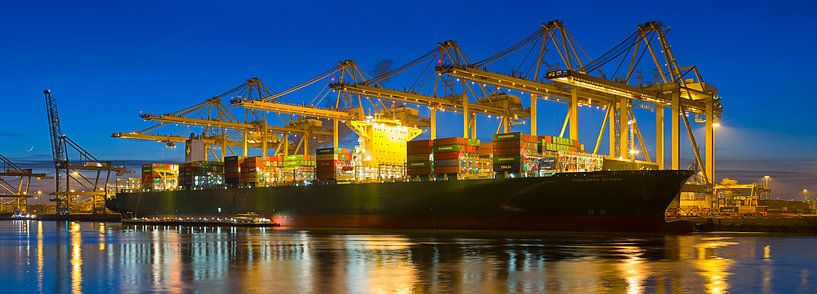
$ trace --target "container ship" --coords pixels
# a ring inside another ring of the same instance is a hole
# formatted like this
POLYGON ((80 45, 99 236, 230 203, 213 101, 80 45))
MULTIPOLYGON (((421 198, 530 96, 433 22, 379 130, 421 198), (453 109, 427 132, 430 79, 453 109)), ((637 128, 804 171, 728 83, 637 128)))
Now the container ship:
POLYGON ((353 151, 345 148, 318 148, 314 156, 298 155, 259 157, 228 157, 222 162, 189 162, 180 166, 155 164, 143 166, 141 187, 118 193, 107 199, 106 207, 127 217, 189 216, 231 216, 246 213, 255 213, 269 218, 283 228, 379 228, 402 229, 459 229, 589 231, 659 231, 674 230, 664 219, 665 210, 694 172, 683 170, 663 170, 631 161, 610 159, 586 153, 577 141, 553 136, 532 137, 521 133, 507 133, 493 135, 493 142, 481 143, 477 140, 462 138, 404 141, 400 147, 405 151, 381 156, 395 161, 381 160, 375 167, 364 162, 375 153, 363 147, 353 151))

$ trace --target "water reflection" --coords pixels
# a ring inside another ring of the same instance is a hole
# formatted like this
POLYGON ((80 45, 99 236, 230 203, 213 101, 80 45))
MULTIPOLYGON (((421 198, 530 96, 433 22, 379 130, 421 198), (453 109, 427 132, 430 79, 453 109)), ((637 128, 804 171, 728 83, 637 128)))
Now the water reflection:
POLYGON ((71 293, 82 293, 82 281, 83 277, 82 270, 83 261, 82 256, 82 244, 81 225, 76 222, 70 223, 71 250, 70 257, 71 272, 70 276, 71 280, 71 293))
POLYGON ((267 228, 216 228, 169 226, 123 226, 116 224, 17 221, 0 223, 0 260, 15 262, 0 268, 0 281, 23 292, 76 293, 123 292, 228 292, 243 293, 266 292, 328 293, 345 292, 389 293, 440 292, 517 292, 668 293, 685 292, 710 293, 759 291, 774 292, 810 292, 815 290, 817 263, 817 238, 771 235, 731 234, 626 236, 591 234, 506 233, 494 232, 392 232, 284 231, 267 228))

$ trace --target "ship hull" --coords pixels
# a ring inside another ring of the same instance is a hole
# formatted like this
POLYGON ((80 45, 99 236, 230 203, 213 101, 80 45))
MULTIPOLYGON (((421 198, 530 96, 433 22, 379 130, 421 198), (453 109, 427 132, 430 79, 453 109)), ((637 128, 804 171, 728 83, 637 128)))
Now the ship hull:
POLYGON ((532 178, 385 183, 288 186, 247 189, 223 189, 211 190, 120 193, 107 201, 108 208, 126 215, 143 216, 207 216, 230 215, 251 212, 269 216, 283 227, 301 228, 316 227, 361 228, 450 229, 639 231, 655 231, 668 230, 664 220, 664 210, 692 173, 688 171, 607 171, 582 173, 560 173, 550 177, 532 178))

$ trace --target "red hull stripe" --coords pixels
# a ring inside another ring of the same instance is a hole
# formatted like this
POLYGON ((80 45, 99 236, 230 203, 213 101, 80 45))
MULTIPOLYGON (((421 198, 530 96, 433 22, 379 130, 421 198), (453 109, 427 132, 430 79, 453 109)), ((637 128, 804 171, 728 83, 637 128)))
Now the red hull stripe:
POLYGON ((454 216, 439 217, 429 216, 388 216, 366 215, 300 215, 296 216, 278 215, 271 218, 283 227, 296 228, 380 228, 403 229, 467 229, 490 230, 534 230, 557 231, 629 231, 648 232, 671 231, 692 231, 693 227, 686 223, 666 223, 662 217, 644 216, 547 216, 525 217, 500 217, 454 216))

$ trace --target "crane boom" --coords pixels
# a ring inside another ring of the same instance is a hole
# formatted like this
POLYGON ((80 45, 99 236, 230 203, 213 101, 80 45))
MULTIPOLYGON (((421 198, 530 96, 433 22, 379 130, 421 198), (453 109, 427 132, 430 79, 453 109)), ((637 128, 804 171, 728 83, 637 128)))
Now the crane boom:
POLYGON ((242 101, 238 100, 233 102, 235 106, 240 106, 249 109, 257 109, 275 112, 294 114, 318 118, 343 120, 350 120, 358 118, 358 116, 345 111, 318 108, 314 107, 301 106, 276 102, 255 100, 251 101, 242 101))
POLYGON ((49 124, 50 138, 51 140, 53 160, 56 167, 59 167, 60 163, 66 160, 64 144, 61 138, 62 134, 58 113, 57 106, 55 99, 51 94, 51 90, 44 90, 45 99, 49 124))
MULTIPOLYGON (((264 122, 245 123, 208 119, 202 119, 182 117, 171 115, 157 115, 145 114, 140 117, 146 120, 161 122, 175 123, 194 126, 211 127, 216 127, 228 129, 243 130, 249 129, 251 130, 260 129, 260 127, 256 124, 264 122)), ((267 130, 272 132, 287 133, 306 133, 307 131, 299 128, 275 126, 267 126, 267 130)), ((319 131, 312 131, 312 135, 318 135, 331 136, 331 132, 319 131)))
MULTIPOLYGON (((365 96, 373 96, 383 99, 414 104, 424 105, 432 107, 444 107, 453 109, 462 110, 463 106, 462 99, 467 99, 466 94, 444 97, 436 97, 376 87, 365 84, 344 84, 339 83, 330 85, 332 89, 365 96)), ((500 116, 507 115, 515 115, 519 117, 525 117, 530 114, 521 109, 505 109, 498 107, 472 103, 468 105, 470 110, 482 113, 500 116)))

